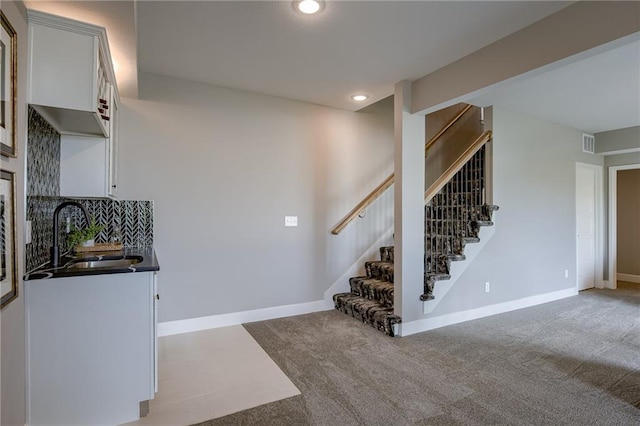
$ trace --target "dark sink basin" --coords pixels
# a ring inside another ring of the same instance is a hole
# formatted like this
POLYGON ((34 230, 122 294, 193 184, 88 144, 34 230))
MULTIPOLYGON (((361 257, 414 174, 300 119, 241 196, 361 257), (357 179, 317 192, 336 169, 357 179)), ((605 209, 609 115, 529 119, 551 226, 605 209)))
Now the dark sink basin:
POLYGON ((127 268, 140 262, 143 260, 143 256, 126 256, 128 257, 117 259, 95 259, 79 260, 72 263, 64 269, 88 269, 109 268, 118 269, 127 268))

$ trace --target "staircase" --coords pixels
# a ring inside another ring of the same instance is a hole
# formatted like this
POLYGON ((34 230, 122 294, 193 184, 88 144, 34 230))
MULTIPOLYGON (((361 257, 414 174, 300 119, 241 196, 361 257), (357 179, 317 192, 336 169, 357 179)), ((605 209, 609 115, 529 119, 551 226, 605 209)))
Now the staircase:
MULTIPOLYGON (((483 143, 477 150, 469 153, 468 157, 450 178, 443 184, 436 185, 437 191, 428 201, 425 206, 425 257, 424 292, 419 299, 423 301, 434 300, 433 290, 437 281, 451 279, 450 271, 451 261, 465 261, 464 251, 466 244, 480 242, 479 231, 482 226, 493 226, 492 215, 499 207, 485 203, 485 148, 483 143)), ((374 327, 390 336, 394 336, 395 332, 394 326, 402 321, 394 312, 394 247, 380 247, 380 261, 365 262, 366 275, 349 278, 351 292, 334 294, 333 299, 336 309, 374 327)))
POLYGON ((380 247, 380 261, 371 261, 365 262, 366 276, 354 277, 349 279, 351 292, 334 294, 333 298, 336 309, 361 321, 372 326, 390 336, 395 334, 394 326, 401 322, 401 318, 394 314, 394 247, 380 247))

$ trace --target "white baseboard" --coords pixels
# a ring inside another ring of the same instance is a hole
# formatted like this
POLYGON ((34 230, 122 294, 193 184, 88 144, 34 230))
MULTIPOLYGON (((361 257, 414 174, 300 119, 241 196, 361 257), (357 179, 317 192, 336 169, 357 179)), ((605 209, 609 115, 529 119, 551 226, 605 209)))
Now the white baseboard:
POLYGON ((451 325, 520 309, 554 301, 577 295, 579 291, 575 288, 566 289, 539 295, 532 296, 520 299, 455 313, 403 323, 400 324, 400 336, 406 336, 451 325))
POLYGON ((618 281, 622 281, 636 283, 640 283, 640 275, 636 275, 628 274, 617 273, 617 279, 618 281))
MULTIPOLYGON (((329 310, 334 308, 327 308, 324 300, 268 308, 180 320, 158 323, 158 337, 198 331, 247 323, 329 310)), ((578 291, 574 288, 563 290, 492 305, 466 311, 430 318, 400 324, 399 336, 405 336, 446 326, 520 309, 537 305, 577 295, 578 291)))
POLYGON ((164 322, 158 324, 158 337, 192 332, 253 322, 298 315, 328 310, 334 308, 327 309, 324 300, 288 305, 224 314, 180 320, 164 322))

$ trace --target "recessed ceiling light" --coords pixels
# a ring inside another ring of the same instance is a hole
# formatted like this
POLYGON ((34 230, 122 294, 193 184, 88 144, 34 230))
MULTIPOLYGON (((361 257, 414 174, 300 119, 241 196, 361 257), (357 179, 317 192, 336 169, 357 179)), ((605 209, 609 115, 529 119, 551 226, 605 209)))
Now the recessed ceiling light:
POLYGON ((300 12, 306 14, 314 14, 320 12, 324 6, 324 2, 320 0, 303 0, 301 1, 294 1, 293 4, 295 9, 300 12))
POLYGON ((351 96, 351 99, 355 101, 363 101, 368 99, 368 96, 363 94, 357 94, 351 96))

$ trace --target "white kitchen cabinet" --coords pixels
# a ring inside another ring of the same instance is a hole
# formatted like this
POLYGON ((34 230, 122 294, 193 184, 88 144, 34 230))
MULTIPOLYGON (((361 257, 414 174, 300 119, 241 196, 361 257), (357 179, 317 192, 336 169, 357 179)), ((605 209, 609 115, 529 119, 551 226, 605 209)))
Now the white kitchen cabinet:
POLYGON ((61 135, 61 162, 60 195, 70 197, 117 197, 117 172, 118 114, 119 98, 105 28, 31 10, 28 12, 29 28, 29 102, 61 135))
POLYGON ((60 195, 68 197, 117 197, 117 168, 118 128, 117 101, 114 97, 112 104, 113 108, 110 124, 110 136, 106 138, 87 136, 61 135, 60 140, 61 147, 60 158, 60 195))
POLYGON ((27 313, 28 425, 54 424, 77 425, 102 424, 120 424, 139 419, 140 403, 154 398, 156 384, 156 307, 155 272, 137 272, 133 273, 82 276, 27 281, 25 287, 27 313))
POLYGON ((117 88, 105 29, 100 27, 40 12, 29 10, 28 14, 29 26, 29 102, 60 134, 109 136, 111 107, 109 98, 111 87, 117 88))

